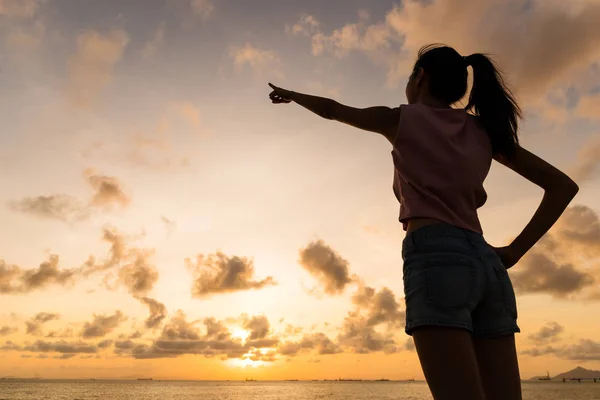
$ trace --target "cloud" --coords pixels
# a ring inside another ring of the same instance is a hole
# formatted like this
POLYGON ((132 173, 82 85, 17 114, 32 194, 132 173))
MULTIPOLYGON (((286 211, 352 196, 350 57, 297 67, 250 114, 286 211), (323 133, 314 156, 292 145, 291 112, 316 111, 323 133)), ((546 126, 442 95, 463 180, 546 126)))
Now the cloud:
POLYGON ((268 319, 264 316, 255 316, 249 320, 244 323, 243 327, 250 332, 248 339, 250 340, 263 339, 269 335, 270 329, 270 325, 268 319))
POLYGON ((70 359, 76 356, 76 354, 65 353, 59 356, 55 356, 51 358, 55 359, 64 360, 70 359))
MULTIPOLYGON (((600 135, 594 135, 591 139, 584 144, 577 156, 577 159, 574 166, 570 169, 570 175, 576 182, 581 183, 591 180, 596 177, 595 174, 598 170, 600 165, 600 135)), ((599 101, 595 112, 600 116, 600 101, 599 101)), ((600 95, 597 96, 600 100, 600 95)))
POLYGON ((202 126, 202 120, 201 113, 197 106, 188 101, 178 101, 167 104, 163 112, 159 114, 156 121, 151 128, 141 131, 136 128, 122 133, 120 140, 106 142, 97 140, 90 143, 86 149, 82 151, 81 156, 88 160, 95 157, 107 162, 120 164, 130 168, 141 168, 156 171, 176 171, 189 168, 192 155, 179 152, 176 139, 186 135, 186 140, 194 140, 199 137, 198 133, 204 134, 209 130, 202 126))
POLYGON ((138 339, 142 337, 143 335, 143 333, 139 331, 137 331, 133 333, 129 336, 129 339, 138 339))
POLYGON ((138 299, 144 304, 148 306, 150 315, 148 317, 145 321, 145 326, 150 329, 155 329, 160 326, 167 314, 166 306, 162 303, 154 299, 147 297, 143 297, 138 299))
POLYGON ((91 338, 102 337, 110 333, 127 319, 122 313, 123 312, 117 310, 114 314, 110 315, 94 314, 92 322, 86 322, 81 333, 82 338, 91 338))
POLYGON ((113 340, 107 339, 108 340, 103 340, 99 342, 98 341, 97 347, 100 349, 104 349, 109 347, 112 346, 113 342, 113 340))
POLYGON ((47 322, 60 319, 60 314, 54 313, 40 312, 33 317, 28 321, 26 321, 26 333, 30 335, 37 336, 43 336, 42 326, 47 322))
POLYGON ((326 245, 322 240, 312 242, 305 248, 300 250, 300 264, 314 277, 322 284, 326 293, 333 295, 339 294, 343 292, 347 285, 353 281, 349 274, 348 262, 330 247, 326 245))
POLYGON ((399 347, 394 336, 395 331, 403 327, 405 320, 405 314, 392 291, 385 287, 378 291, 361 283, 351 299, 356 306, 355 310, 349 312, 345 318, 337 338, 338 343, 342 346, 353 352, 362 354, 371 352, 382 351, 387 354, 399 351, 399 347))
POLYGON ((285 25, 285 33, 295 36, 301 35, 304 36, 309 36, 318 32, 320 25, 319 21, 313 16, 308 14, 304 14, 300 16, 298 21, 292 25, 285 25))
POLYGON ((600 119, 600 93, 594 93, 589 95, 581 97, 578 102, 575 108, 574 112, 577 116, 594 120, 600 119))
POLYGON ((581 271, 571 264, 558 264, 542 252, 533 250, 523 259, 523 263, 514 272, 512 276, 512 280, 515 290, 524 293, 548 293, 556 297, 568 297, 568 295, 578 292, 594 283, 593 277, 587 272, 581 271))
POLYGON ((47 334, 44 336, 47 338, 69 338, 75 336, 75 334, 72 328, 68 327, 58 331, 51 331, 47 334))
POLYGON ((316 333, 305 334, 301 340, 296 342, 290 341, 281 344, 281 345, 278 349, 278 353, 285 356, 294 356, 300 353, 309 352, 313 351, 320 355, 328 355, 341 353, 343 351, 338 344, 334 343, 329 337, 323 333, 320 332, 316 333))
POLYGON ((46 25, 40 20, 38 20, 26 26, 21 25, 15 26, 11 26, 9 33, 4 37, 4 42, 12 58, 17 61, 30 61, 29 57, 34 54, 39 50, 43 42, 44 37, 47 33, 46 25))
POLYGON ((109 289, 115 289, 120 285, 125 286, 131 295, 135 297, 144 296, 151 291, 158 280, 159 276, 157 268, 151 264, 150 259, 154 254, 154 250, 128 246, 128 242, 131 238, 125 236, 113 228, 108 227, 103 230, 103 239, 111 245, 109 258, 98 263, 93 255, 89 258, 81 269, 81 273, 85 276, 100 272, 109 271, 103 280, 109 289), (116 271, 116 278, 115 276, 112 271, 116 271), (117 280, 109 284, 113 279, 117 280))
POLYGON ((416 348, 415 347, 414 341, 412 338, 408 338, 405 343, 405 346, 404 346, 407 351, 415 351, 416 348))
POLYGON ((88 108, 92 106, 104 88, 111 82, 114 66, 120 60, 129 41, 127 34, 123 30, 115 29, 106 34, 91 30, 80 34, 77 39, 78 50, 71 58, 69 62, 69 76, 68 97, 73 105, 82 108, 88 108))
POLYGON ((277 53, 273 51, 258 48, 247 42, 243 47, 237 46, 230 47, 230 57, 233 58, 234 66, 238 71, 243 69, 246 66, 253 70, 256 75, 270 75, 281 79, 283 76, 281 65, 281 59, 277 53))
POLYGON ((30 19, 34 17, 38 11, 40 2, 37 0, 0 0, 0 16, 17 19, 30 19))
POLYGON ((158 272, 155 266, 149 264, 148 259, 153 253, 149 251, 137 250, 134 261, 124 266, 119 270, 119 279, 121 283, 125 285, 130 293, 134 296, 141 296, 147 294, 154 286, 158 280, 158 272))
POLYGON ((51 255, 48 260, 40 264, 39 268, 29 269, 22 269, 18 266, 12 265, 7 265, 4 260, 0 260, 0 294, 21 294, 45 288, 51 284, 64 285, 72 282, 76 271, 72 269, 59 269, 59 257, 56 255, 51 255))
POLYGON ((558 234, 561 240, 569 242, 570 246, 576 246, 577 250, 586 252, 586 255, 591 257, 596 256, 600 256, 600 219, 597 213, 589 207, 582 205, 575 205, 568 208, 564 213, 561 219, 558 223, 558 234))
POLYGON ((535 333, 529 335, 528 338, 534 342, 539 345, 554 341, 556 341, 559 335, 564 332, 564 328, 556 322, 550 322, 540 328, 540 330, 535 333))
POLYGON ((253 261, 247 258, 234 256, 229 257, 220 252, 206 256, 204 255, 198 255, 195 262, 186 258, 186 264, 188 269, 192 274, 194 278, 192 293, 193 297, 203 297, 215 294, 226 293, 254 289, 260 289, 270 285, 275 285, 274 279, 270 276, 262 280, 254 280, 255 271, 253 261))
POLYGON ((84 219, 88 217, 87 210, 85 206, 77 199, 72 196, 61 194, 44 196, 28 197, 9 203, 9 208, 15 211, 41 218, 59 220, 65 222, 84 219))
POLYGON ((97 172, 92 169, 86 169, 83 174, 87 179, 88 183, 94 188, 95 192, 90 202, 90 206, 103 207, 109 207, 115 205, 126 207, 130 201, 129 197, 124 193, 121 182, 117 178, 98 174, 97 172))
POLYGON ((155 266, 150 263, 150 259, 154 253, 153 250, 134 247, 127 244, 129 238, 120 233, 113 228, 107 227, 103 231, 102 239, 110 244, 109 256, 103 260, 97 260, 94 256, 90 256, 80 267, 68 269, 59 269, 59 259, 58 255, 52 255, 36 269, 23 269, 15 265, 10 265, 0 259, 0 294, 20 294, 43 289, 51 285, 65 285, 76 282, 97 273, 108 272, 104 279, 108 281, 116 274, 115 286, 124 285, 134 297, 146 295, 154 286, 158 279, 158 272, 155 266))
POLYGON ((592 62, 597 61, 600 50, 596 44, 600 39, 600 28, 596 22, 600 17, 600 2, 581 2, 577 10, 572 2, 554 2, 535 0, 527 3, 528 11, 523 8, 525 3, 521 0, 498 1, 486 0, 473 3, 468 0, 442 1, 419 1, 409 0, 391 8, 382 20, 369 24, 363 18, 328 32, 318 31, 312 35, 313 53, 317 55, 329 52, 341 58, 353 51, 368 54, 376 63, 388 67, 388 84, 395 86, 400 82, 400 78, 408 75, 417 50, 423 44, 441 42, 454 46, 464 55, 476 52, 489 52, 495 54, 522 96, 534 102, 536 97, 545 94, 551 87, 567 83, 592 62), (458 15, 455 10, 463 10, 458 15))
POLYGON ((12 334, 18 332, 18 328, 16 327, 6 326, 6 325, 0 327, 0 336, 7 336, 12 334))
POLYGON ((162 217, 161 215, 161 221, 165 226, 168 235, 169 235, 174 231, 177 225, 177 223, 173 220, 172 220, 167 217, 163 215, 162 217))
POLYGON ((102 239, 110 244, 110 252, 109 250, 110 257, 103 262, 97 263, 94 257, 92 256, 87 260, 82 269, 84 276, 87 276, 94 273, 107 270, 117 266, 127 257, 128 253, 126 238, 114 228, 106 227, 103 230, 103 234, 102 239))
POLYGON ((4 345, 0 346, 0 350, 7 351, 12 351, 21 350, 21 346, 20 346, 13 342, 9 340, 10 341, 5 341, 4 345))
POLYGON ((396 299, 394 293, 389 288, 385 287, 377 291, 361 283, 357 291, 353 297, 353 302, 360 308, 368 310, 367 317, 367 323, 372 326, 386 323, 393 327, 402 327, 405 321, 405 313, 401 310, 400 305, 396 299))
POLYGON ((8 207, 14 211, 32 215, 41 218, 59 220, 67 223, 82 220, 87 218, 95 211, 99 209, 107 210, 114 206, 126 207, 129 204, 130 200, 123 190, 122 184, 117 178, 98 174, 93 169, 86 169, 83 174, 87 182, 94 190, 92 197, 86 204, 74 197, 66 194, 43 195, 32 197, 27 197, 17 201, 8 202, 8 207))
POLYGON ((41 340, 37 340, 34 344, 25 346, 21 349, 24 351, 45 353, 49 352, 69 354, 86 353, 96 353, 99 348, 95 345, 83 342, 69 342, 65 341, 51 342, 41 340))
POLYGON ((159 25, 152 39, 146 43, 142 51, 142 56, 147 59, 154 57, 163 46, 165 39, 165 29, 166 25, 164 21, 159 24, 159 25))
POLYGON ((200 110, 194 105, 188 101, 183 102, 174 104, 172 106, 178 115, 187 121, 191 126, 195 128, 199 128, 201 124, 200 110))
POLYGON ((121 351, 122 356, 127 354, 138 359, 176 357, 186 354, 201 355, 208 358, 217 357, 224 359, 232 358, 245 359, 261 358, 263 361, 275 359, 274 350, 279 344, 279 338, 268 335, 264 328, 270 324, 261 317, 242 317, 255 333, 253 339, 249 338, 245 342, 238 338, 232 337, 231 333, 224 323, 213 318, 206 318, 202 321, 203 329, 199 326, 200 321, 189 322, 182 311, 178 311, 164 326, 159 337, 154 340, 151 345, 141 344, 135 344, 129 348, 121 351))
POLYGON ((527 355, 534 357, 550 355, 563 359, 577 361, 596 361, 600 360, 600 342, 588 339, 581 339, 575 344, 560 346, 537 347, 525 350, 521 353, 527 355))
POLYGON ((191 0, 190 4, 191 10, 193 14, 200 17, 204 21, 205 21, 211 18, 214 12, 215 8, 214 4, 212 0, 191 0))
POLYGON ((515 290, 521 294, 538 293, 548 294, 556 298, 567 299, 579 299, 596 300, 600 299, 600 293, 596 277, 600 263, 600 219, 595 211, 585 205, 575 205, 568 208, 550 232, 545 235, 523 258, 511 271, 511 279, 515 290))
POLYGON ((199 21, 204 23, 214 18, 215 17, 216 9, 214 0, 167 0, 167 4, 173 8, 174 8, 176 14, 180 19, 182 27, 188 29, 194 26, 199 21))

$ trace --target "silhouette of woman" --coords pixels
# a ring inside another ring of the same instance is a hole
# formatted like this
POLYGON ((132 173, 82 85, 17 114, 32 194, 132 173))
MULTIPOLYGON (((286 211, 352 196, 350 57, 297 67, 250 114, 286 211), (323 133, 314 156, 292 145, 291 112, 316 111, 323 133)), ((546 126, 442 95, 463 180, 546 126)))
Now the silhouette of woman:
POLYGON ((434 398, 438 400, 521 400, 521 387, 514 333, 519 332, 515 294, 507 271, 551 228, 578 191, 578 186, 565 174, 520 146, 517 133, 521 111, 495 64, 488 56, 478 53, 464 57, 451 47, 435 44, 422 47, 406 87, 407 103, 395 108, 380 106, 359 109, 343 105, 333 100, 285 90, 271 84, 270 98, 274 104, 294 102, 324 118, 339 121, 364 130, 381 134, 391 143, 394 171, 393 190, 400 203, 400 220, 406 233, 402 246, 404 291, 406 306, 406 333, 413 338, 424 374, 434 398), (541 203, 526 227, 508 246, 496 248, 487 244, 483 236, 477 212, 487 199, 483 184, 493 160, 499 162, 545 190, 541 203), (465 108, 453 106, 466 95, 469 65, 473 70, 473 85, 465 108))

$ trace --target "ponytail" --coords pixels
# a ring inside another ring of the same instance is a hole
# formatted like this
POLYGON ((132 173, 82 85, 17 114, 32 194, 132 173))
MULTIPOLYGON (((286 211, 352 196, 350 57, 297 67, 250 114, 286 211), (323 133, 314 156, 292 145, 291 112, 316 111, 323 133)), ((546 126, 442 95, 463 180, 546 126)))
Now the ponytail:
POLYGON ((501 73, 490 58, 480 53, 475 53, 464 58, 466 65, 473 67, 473 84, 466 110, 474 112, 479 118, 491 141, 493 153, 509 159, 514 155, 518 142, 518 120, 522 117, 522 113, 511 91, 506 85, 501 73))

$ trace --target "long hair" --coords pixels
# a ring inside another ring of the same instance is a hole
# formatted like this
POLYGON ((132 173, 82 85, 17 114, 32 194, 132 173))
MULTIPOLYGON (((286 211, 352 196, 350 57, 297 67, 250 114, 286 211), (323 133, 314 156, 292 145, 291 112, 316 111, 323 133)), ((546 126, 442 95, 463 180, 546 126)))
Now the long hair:
POLYGON ((439 100, 452 104, 463 98, 467 91, 468 65, 473 68, 473 85, 465 109, 478 117, 489 137, 492 147, 493 153, 509 158, 513 156, 518 142, 518 123, 522 113, 513 93, 507 86, 500 70, 489 56, 481 53, 477 53, 464 57, 451 47, 438 44, 433 44, 422 47, 419 51, 418 58, 413 69, 413 77, 422 67, 427 74, 429 81, 429 88, 431 95, 439 100))

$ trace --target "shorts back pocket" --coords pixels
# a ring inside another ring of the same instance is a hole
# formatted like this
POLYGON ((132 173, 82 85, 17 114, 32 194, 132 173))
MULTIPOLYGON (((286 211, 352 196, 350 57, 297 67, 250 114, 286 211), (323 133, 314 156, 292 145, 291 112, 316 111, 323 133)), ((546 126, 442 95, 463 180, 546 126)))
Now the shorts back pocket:
POLYGON ((476 264, 467 258, 458 256, 443 256, 424 261, 426 278, 427 294, 427 301, 438 308, 445 311, 449 311, 462 308, 468 305, 471 299, 475 288, 476 280, 476 264))

